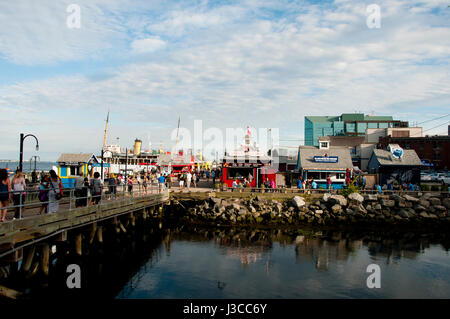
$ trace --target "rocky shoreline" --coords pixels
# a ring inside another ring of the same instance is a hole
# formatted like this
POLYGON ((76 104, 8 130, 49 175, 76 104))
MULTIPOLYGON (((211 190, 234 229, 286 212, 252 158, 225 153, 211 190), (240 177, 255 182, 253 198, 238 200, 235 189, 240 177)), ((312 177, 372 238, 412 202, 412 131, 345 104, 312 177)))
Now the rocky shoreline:
POLYGON ((347 198, 341 195, 324 194, 322 198, 311 200, 298 196, 282 201, 255 196, 248 199, 229 199, 212 197, 206 200, 190 201, 172 201, 172 211, 177 218, 190 223, 198 223, 220 225, 334 225, 352 225, 359 224, 363 225, 396 226, 408 225, 421 227, 425 226, 450 228, 450 199, 446 194, 438 195, 431 193, 418 193, 417 197, 406 195, 381 195, 377 194, 363 195, 356 193, 351 193, 347 198))

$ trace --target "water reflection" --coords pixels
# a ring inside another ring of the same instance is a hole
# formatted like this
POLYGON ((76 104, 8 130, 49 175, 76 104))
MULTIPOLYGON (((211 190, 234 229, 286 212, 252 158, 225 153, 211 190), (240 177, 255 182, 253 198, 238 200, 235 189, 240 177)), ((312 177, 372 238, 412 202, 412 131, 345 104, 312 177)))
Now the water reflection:
MULTIPOLYGON (((82 297, 125 298, 380 298, 402 298, 431 297, 446 298, 450 295, 449 240, 447 234, 420 234, 358 231, 350 232, 332 230, 294 229, 277 230, 269 229, 206 228, 190 226, 170 227, 165 226, 152 229, 143 229, 119 238, 113 234, 109 235, 103 246, 82 259, 82 269, 85 280, 81 293, 82 297), (366 287, 366 266, 372 263, 380 265, 383 278, 382 289, 372 290, 366 287)), ((61 276, 55 274, 55 279, 63 286, 65 282, 65 267, 74 260, 68 260, 60 265, 61 276)), ((70 295, 74 293, 58 286, 56 295, 70 295)))
POLYGON ((323 231, 301 229, 279 230, 181 227, 170 229, 162 238, 159 248, 166 257, 159 261, 155 267, 149 271, 144 270, 132 280, 138 284, 131 291, 125 286, 117 298, 380 298, 407 298, 428 297, 447 298, 450 294, 450 273, 448 272, 450 261, 448 253, 449 241, 445 234, 429 234, 323 231), (377 263, 382 267, 383 279, 383 289, 375 290, 368 289, 365 283, 367 277, 366 268, 369 263, 377 263))

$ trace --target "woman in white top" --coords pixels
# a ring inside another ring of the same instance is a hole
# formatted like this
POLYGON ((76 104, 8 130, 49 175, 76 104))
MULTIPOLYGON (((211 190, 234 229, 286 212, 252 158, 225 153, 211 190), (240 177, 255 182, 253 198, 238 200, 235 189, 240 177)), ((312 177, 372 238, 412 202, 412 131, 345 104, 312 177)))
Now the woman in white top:
POLYGON ((59 208, 59 204, 58 200, 61 198, 62 194, 61 194, 63 187, 60 178, 59 178, 54 170, 52 170, 48 173, 50 173, 49 194, 48 192, 49 202, 48 209, 48 213, 52 213, 57 212, 59 208))
POLYGON ((11 185, 12 183, 13 197, 13 201, 15 208, 15 212, 14 219, 22 217, 24 212, 24 207, 23 206, 26 193, 25 194, 26 187, 25 180, 23 174, 20 170, 17 170, 12 180, 11 185))

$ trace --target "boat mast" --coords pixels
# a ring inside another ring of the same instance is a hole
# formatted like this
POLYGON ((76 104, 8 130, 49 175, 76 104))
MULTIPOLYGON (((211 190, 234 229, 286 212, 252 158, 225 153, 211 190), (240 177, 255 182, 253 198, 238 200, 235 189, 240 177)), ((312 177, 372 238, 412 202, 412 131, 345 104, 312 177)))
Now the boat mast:
POLYGON ((103 145, 103 149, 107 148, 106 147, 107 134, 108 130, 109 116, 109 110, 108 110, 106 122, 104 134, 103 145))
POLYGON ((176 142, 175 149, 175 153, 177 153, 178 136, 179 132, 180 120, 180 116, 179 116, 177 129, 176 142))

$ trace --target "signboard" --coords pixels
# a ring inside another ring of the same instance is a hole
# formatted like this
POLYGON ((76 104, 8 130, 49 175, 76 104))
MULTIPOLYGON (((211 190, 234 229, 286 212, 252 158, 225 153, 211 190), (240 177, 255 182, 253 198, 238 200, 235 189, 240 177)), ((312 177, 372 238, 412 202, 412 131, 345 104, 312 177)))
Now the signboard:
MULTIPOLYGON (((94 163, 93 162, 92 167, 101 167, 102 165, 101 163, 94 163)), ((110 163, 103 163, 103 166, 104 168, 108 168, 110 167, 110 163)))
POLYGON ((313 162, 318 163, 338 163, 338 156, 326 156, 328 157, 322 156, 314 156, 313 161, 313 162))
POLYGON ((390 144, 389 147, 390 152, 391 152, 393 157, 397 159, 401 159, 403 156, 403 150, 400 146, 396 145, 394 145, 390 144))

